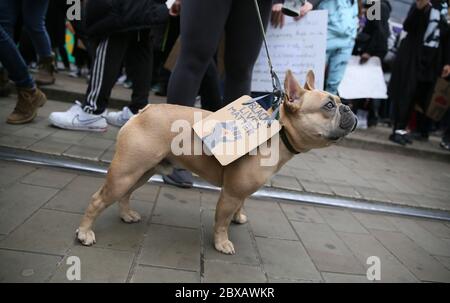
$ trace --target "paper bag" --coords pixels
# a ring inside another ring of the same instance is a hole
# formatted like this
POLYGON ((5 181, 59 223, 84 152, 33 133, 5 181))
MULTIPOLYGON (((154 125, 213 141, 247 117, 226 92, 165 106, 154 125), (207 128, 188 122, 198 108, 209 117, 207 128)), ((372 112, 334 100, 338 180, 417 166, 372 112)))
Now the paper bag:
POLYGON ((450 82, 449 82, 442 78, 438 78, 434 90, 434 92, 427 110, 426 115, 433 120, 437 122, 441 120, 448 109, 450 105, 450 82))

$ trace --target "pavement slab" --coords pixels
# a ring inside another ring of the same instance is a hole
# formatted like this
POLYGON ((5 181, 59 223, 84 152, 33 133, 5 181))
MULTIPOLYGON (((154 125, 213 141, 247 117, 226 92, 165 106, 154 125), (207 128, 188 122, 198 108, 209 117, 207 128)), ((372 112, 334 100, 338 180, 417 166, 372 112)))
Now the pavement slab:
POLYGON ((288 220, 277 203, 262 201, 250 200, 245 203, 245 209, 250 219, 250 224, 255 235, 256 236, 281 239, 298 240, 288 220))
POLYGON ((432 256, 425 250, 405 235, 397 232, 381 231, 373 231, 374 236, 393 254, 406 266, 409 271, 413 273, 416 277, 422 281, 443 282, 450 283, 450 271, 444 267, 432 256))
POLYGON ((321 271, 354 274, 365 274, 366 270, 362 263, 360 263, 344 243, 328 225, 316 223, 294 222, 293 225, 301 240, 316 266, 321 271))
POLYGON ((225 262, 215 261, 206 261, 204 265, 205 269, 204 278, 203 282, 208 283, 226 283, 230 281, 234 281, 234 283, 261 283, 266 282, 266 275, 262 272, 260 267, 256 267, 247 265, 239 264, 230 264, 225 262))
POLYGON ((0 283, 35 283, 48 281, 51 277, 56 269, 58 263, 62 260, 62 256, 56 256, 9 250, 0 249, 0 283))
POLYGON ((295 241, 276 239, 263 238, 257 237, 256 239, 257 245, 262 257, 264 271, 266 271, 269 277, 277 278, 298 279, 302 279, 316 281, 320 281, 322 280, 319 272, 303 246, 299 241, 295 241))
POLYGON ((22 223, 42 206, 57 193, 57 190, 50 188, 17 183, 2 191, 0 198, 0 233, 7 234, 14 230, 18 226, 22 223))
POLYGON ((51 279, 50 282, 62 283, 76 282, 91 283, 115 283, 126 282, 130 270, 133 262, 134 254, 130 252, 113 250, 94 247, 75 246, 69 251, 64 259, 51 279), (70 257, 78 257, 80 261, 80 280, 68 280, 67 273, 70 272, 70 268, 73 264, 70 257))
POLYGON ((138 262, 142 264, 150 265, 196 271, 200 271, 200 230, 168 226, 153 224, 148 229, 146 237, 142 246, 142 250, 138 262))
POLYGON ((137 267, 137 268, 130 282, 137 283, 196 283, 200 282, 200 276, 198 272, 165 268, 154 267, 141 265, 137 267))

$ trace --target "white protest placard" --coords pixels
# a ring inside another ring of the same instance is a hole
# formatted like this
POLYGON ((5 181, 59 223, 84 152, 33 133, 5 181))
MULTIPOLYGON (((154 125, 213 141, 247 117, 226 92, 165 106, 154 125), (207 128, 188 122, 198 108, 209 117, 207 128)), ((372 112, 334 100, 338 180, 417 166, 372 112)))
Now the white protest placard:
POLYGON ((387 89, 381 65, 381 60, 377 57, 371 57, 365 64, 360 64, 360 56, 352 56, 349 62, 348 62, 344 76, 338 88, 339 96, 346 99, 363 99, 367 98, 376 99, 387 99, 387 89))
MULTIPOLYGON (((304 83, 308 70, 314 70, 316 81, 316 88, 323 89, 326 53, 327 22, 328 14, 324 9, 317 11, 312 11, 298 21, 288 17, 285 18, 285 25, 281 28, 275 28, 269 25, 266 34, 269 51, 271 56, 274 69, 281 81, 284 81, 285 74, 288 69, 292 70, 300 83, 304 83)), ((253 69, 252 87, 252 91, 265 92, 273 90, 265 48, 262 46, 260 54, 253 69)))

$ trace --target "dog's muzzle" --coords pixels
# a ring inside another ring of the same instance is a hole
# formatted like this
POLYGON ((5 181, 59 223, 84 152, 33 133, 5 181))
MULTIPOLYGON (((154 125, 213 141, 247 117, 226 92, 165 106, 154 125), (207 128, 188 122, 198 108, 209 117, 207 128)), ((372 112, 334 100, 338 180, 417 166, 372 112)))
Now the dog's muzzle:
POLYGON ((340 105, 339 108, 340 119, 338 128, 331 132, 328 138, 329 139, 333 141, 336 141, 352 132, 356 129, 357 123, 357 119, 356 117, 351 110, 347 105, 340 105))
POLYGON ((357 119, 356 117, 351 110, 349 106, 345 105, 340 105, 339 110, 341 117, 339 127, 344 130, 347 134, 355 129, 357 124, 357 119))

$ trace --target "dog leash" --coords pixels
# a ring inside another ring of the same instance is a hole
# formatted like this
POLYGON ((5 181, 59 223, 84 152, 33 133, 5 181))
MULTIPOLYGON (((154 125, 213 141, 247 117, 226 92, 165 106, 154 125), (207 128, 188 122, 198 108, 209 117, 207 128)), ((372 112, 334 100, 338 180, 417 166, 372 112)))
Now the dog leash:
POLYGON ((254 0, 255 6, 260 27, 263 39, 263 43, 265 48, 266 54, 268 61, 272 83, 273 89, 272 93, 256 98, 251 99, 247 102, 243 103, 245 105, 253 103, 265 97, 270 96, 274 97, 272 101, 271 108, 274 110, 268 121, 268 125, 269 127, 274 120, 279 120, 279 112, 280 106, 283 101, 285 94, 283 88, 279 79, 273 68, 273 67, 268 47, 265 32, 263 23, 259 7, 257 0, 254 0))

